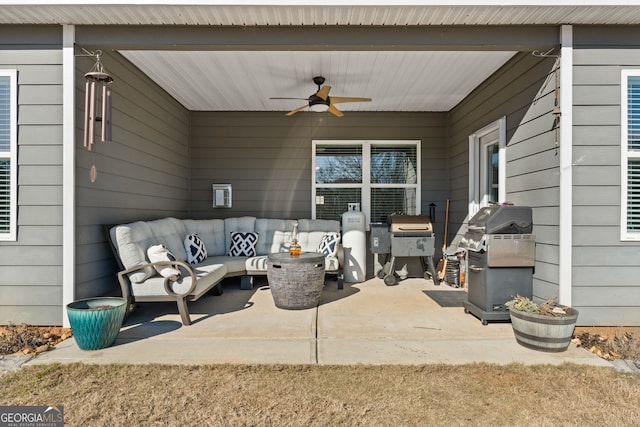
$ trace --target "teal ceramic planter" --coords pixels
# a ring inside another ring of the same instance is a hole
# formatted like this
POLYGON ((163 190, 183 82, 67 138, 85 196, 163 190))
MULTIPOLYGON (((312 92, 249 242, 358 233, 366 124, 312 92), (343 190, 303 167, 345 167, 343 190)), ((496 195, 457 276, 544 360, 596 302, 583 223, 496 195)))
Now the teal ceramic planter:
POLYGON ((67 313, 74 338, 80 349, 85 350, 95 350, 111 346, 115 341, 122 325, 125 316, 126 308, 126 300, 121 298, 111 297, 100 297, 75 301, 67 305, 67 313))

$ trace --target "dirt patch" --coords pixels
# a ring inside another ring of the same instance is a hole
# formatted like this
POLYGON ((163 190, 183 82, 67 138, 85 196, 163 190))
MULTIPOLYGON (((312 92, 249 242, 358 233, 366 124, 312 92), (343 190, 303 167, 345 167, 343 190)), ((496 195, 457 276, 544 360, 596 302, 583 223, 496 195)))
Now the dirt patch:
POLYGON ((574 333, 574 343, 580 346, 606 360, 622 359, 640 361, 640 327, 576 327, 574 333))
POLYGON ((49 350, 56 345, 72 336, 71 329, 58 326, 32 326, 23 324, 21 325, 10 325, 0 326, 0 355, 23 354, 27 354, 40 353, 49 350))

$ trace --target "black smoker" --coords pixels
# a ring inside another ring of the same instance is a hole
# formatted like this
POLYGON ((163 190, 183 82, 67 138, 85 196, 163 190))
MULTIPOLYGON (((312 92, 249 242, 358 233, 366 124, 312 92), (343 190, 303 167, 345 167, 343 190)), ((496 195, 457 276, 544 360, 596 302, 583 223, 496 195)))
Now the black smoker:
POLYGON ((492 320, 509 320, 509 313, 504 304, 517 295, 532 298, 532 281, 535 253, 535 236, 531 234, 533 225, 531 208, 523 206, 496 206, 484 207, 469 220, 468 231, 459 245, 468 252, 468 301, 464 303, 465 313, 470 312, 481 320, 483 325, 492 320))
POLYGON ((383 269, 378 272, 378 277, 383 278, 386 285, 391 286, 399 282, 394 270, 397 257, 419 257, 422 265, 423 273, 425 280, 432 276, 435 284, 439 284, 433 261, 433 257, 435 249, 435 239, 430 218, 422 215, 390 215, 389 224, 371 223, 371 250, 373 254, 379 254, 386 254, 384 264, 391 254, 390 263, 386 275, 383 269))

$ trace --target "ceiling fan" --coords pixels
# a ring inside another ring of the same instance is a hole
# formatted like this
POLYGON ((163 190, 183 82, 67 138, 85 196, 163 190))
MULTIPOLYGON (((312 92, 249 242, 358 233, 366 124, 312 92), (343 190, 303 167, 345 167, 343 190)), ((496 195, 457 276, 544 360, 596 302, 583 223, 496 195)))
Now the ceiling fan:
POLYGON ((313 82, 318 86, 318 91, 307 98, 293 98, 273 97, 269 99, 296 99, 308 101, 308 104, 297 108, 288 112, 285 116, 290 116, 307 108, 315 112, 322 112, 327 111, 338 117, 342 117, 344 114, 333 104, 349 102, 369 102, 373 100, 370 98, 344 97, 330 97, 329 92, 332 86, 321 86, 325 82, 325 78, 321 76, 317 76, 313 78, 313 82))

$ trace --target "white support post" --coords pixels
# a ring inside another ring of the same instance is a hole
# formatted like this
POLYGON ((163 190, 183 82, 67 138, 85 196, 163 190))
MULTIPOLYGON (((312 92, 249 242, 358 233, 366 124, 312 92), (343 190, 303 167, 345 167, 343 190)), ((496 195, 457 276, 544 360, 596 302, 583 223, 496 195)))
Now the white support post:
POLYGON ((572 195, 573 183, 572 179, 573 149, 573 125, 572 121, 573 101, 573 34, 571 25, 563 25, 560 29, 560 105, 561 111, 559 153, 560 170, 559 179, 559 192, 560 196, 559 205, 559 293, 558 303, 566 305, 572 305, 572 270, 573 266, 572 253, 572 229, 573 225, 572 216, 573 199, 572 195))
POLYGON ((62 25, 63 36, 62 59, 63 73, 62 80, 63 94, 63 158, 62 162, 63 176, 63 261, 62 274, 62 326, 70 327, 65 310, 66 305, 75 299, 75 183, 75 57, 74 53, 75 35, 75 25, 62 25))

